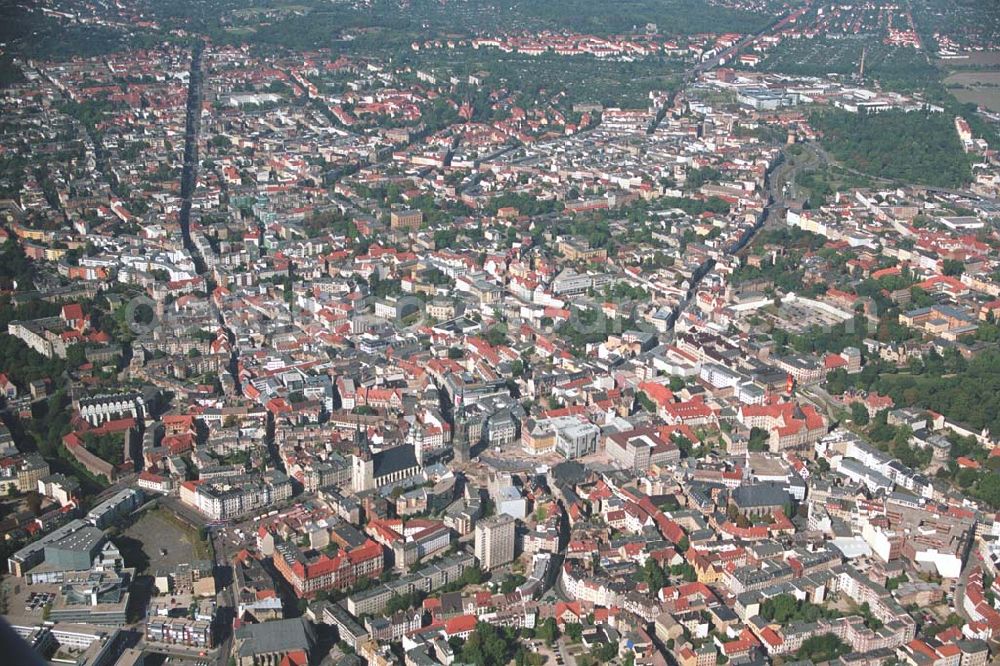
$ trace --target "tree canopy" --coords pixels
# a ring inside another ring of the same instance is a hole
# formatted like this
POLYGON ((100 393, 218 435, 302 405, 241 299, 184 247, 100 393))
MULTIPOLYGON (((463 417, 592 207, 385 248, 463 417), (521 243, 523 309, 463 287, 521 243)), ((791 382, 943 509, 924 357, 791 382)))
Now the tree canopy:
POLYGON ((925 112, 908 112, 894 110, 875 114, 836 112, 814 113, 810 118, 810 123, 821 132, 823 146, 846 166, 871 175, 913 183, 945 187, 961 187, 971 179, 971 164, 969 158, 963 151, 948 114, 925 112))
POLYGON ((461 654, 462 661, 480 666, 505 666, 513 656, 516 643, 513 635, 486 622, 479 622, 473 632, 462 647, 461 654))

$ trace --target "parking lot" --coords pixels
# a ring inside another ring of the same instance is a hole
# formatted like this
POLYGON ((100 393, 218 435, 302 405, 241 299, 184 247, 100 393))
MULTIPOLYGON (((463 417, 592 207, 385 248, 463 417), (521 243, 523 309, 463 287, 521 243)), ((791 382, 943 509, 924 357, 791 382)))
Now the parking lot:
POLYGON ((53 592, 43 592, 41 593, 31 592, 28 596, 25 602, 24 609, 25 613, 33 615, 41 615, 45 606, 53 602, 56 596, 53 592))
POLYGON ((145 512, 124 534, 126 557, 130 564, 152 571, 159 569, 170 569, 181 563, 188 563, 198 559, 209 559, 202 544, 198 543, 196 531, 162 509, 153 509, 145 512))
POLYGON ((800 301, 788 303, 783 303, 780 308, 777 317, 779 321, 778 325, 784 329, 796 333, 806 333, 813 327, 819 327, 825 329, 829 329, 844 323, 845 319, 831 313, 809 305, 800 301))
POLYGON ((46 614, 44 609, 56 600, 57 585, 47 584, 28 585, 21 580, 10 578, 6 578, 2 586, 3 604, 5 609, 4 618, 12 624, 37 624, 42 622, 46 614))

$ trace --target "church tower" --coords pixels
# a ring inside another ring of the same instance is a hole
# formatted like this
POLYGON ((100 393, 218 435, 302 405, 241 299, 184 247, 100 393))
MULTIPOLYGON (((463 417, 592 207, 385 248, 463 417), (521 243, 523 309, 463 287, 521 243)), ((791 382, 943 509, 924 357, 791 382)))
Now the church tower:
POLYGON ((374 461, 367 438, 367 431, 359 421, 355 436, 355 452, 351 455, 352 469, 352 488, 354 492, 362 492, 374 487, 374 461))
POLYGON ((374 487, 374 462, 370 450, 366 447, 352 454, 352 490, 355 492, 362 492, 370 489, 374 487))
POLYGON ((454 453, 454 460, 458 463, 468 463, 470 456, 470 445, 469 441, 467 417, 464 408, 460 407, 456 410, 454 427, 452 440, 454 453))

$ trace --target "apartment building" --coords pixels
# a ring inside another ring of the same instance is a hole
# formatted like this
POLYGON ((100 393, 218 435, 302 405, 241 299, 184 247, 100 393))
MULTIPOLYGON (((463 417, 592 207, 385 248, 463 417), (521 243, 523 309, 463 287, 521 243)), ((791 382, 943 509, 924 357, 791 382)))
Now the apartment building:
POLYGON ((505 514, 500 514, 479 522, 476 526, 475 533, 475 555, 483 569, 490 570, 513 560, 515 549, 515 518, 505 514))

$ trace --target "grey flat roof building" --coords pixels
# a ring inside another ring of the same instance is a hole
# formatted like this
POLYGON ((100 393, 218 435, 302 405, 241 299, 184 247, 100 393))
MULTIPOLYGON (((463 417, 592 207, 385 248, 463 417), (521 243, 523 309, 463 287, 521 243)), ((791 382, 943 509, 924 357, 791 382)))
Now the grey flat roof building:
POLYGON ((47 564, 58 569, 73 570, 86 570, 90 568, 94 559, 100 550, 104 542, 104 532, 96 527, 88 526, 71 533, 59 540, 46 545, 44 549, 44 559, 47 564))
POLYGON ((238 628, 235 633, 235 642, 239 663, 252 663, 255 657, 265 658, 270 655, 283 655, 293 651, 301 650, 309 653, 315 641, 315 636, 312 626, 303 617, 293 619, 281 620, 257 624, 246 624, 238 628))

